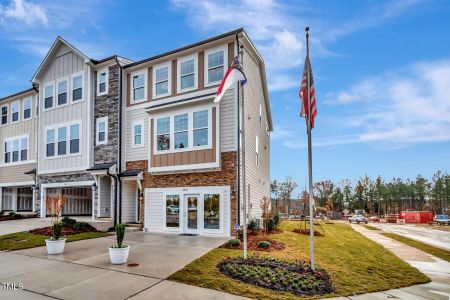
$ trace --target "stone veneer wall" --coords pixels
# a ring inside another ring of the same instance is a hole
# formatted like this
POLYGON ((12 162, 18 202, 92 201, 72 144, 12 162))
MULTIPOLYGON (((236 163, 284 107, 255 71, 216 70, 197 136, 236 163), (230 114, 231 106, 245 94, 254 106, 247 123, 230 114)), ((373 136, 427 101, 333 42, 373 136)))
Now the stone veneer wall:
MULTIPOLYGON (((148 172, 148 161, 146 160, 127 162, 127 169, 140 169, 144 171, 144 176, 142 184, 143 189, 148 188, 181 187, 190 186, 222 186, 226 185, 230 186, 231 191, 230 195, 231 199, 230 200, 231 206, 230 210, 231 216, 231 225, 237 223, 237 206, 236 193, 237 189, 236 182, 237 184, 236 151, 224 152, 221 155, 221 169, 217 171, 205 172, 183 173, 160 175, 153 175, 148 172)), ((141 224, 144 224, 144 202, 142 197, 141 204, 141 214, 140 218, 141 224)))
POLYGON ((94 88, 95 101, 94 110, 94 118, 93 122, 94 134, 93 142, 94 152, 94 164, 105 163, 117 163, 118 151, 119 123, 118 125, 119 107, 119 102, 118 98, 119 90, 119 65, 113 65, 108 68, 108 94, 100 96, 96 96, 97 94, 96 87, 97 89, 97 72, 95 73, 94 88), (95 137, 97 136, 96 127, 96 119, 102 117, 108 117, 108 140, 107 144, 101 145, 96 145, 95 137))

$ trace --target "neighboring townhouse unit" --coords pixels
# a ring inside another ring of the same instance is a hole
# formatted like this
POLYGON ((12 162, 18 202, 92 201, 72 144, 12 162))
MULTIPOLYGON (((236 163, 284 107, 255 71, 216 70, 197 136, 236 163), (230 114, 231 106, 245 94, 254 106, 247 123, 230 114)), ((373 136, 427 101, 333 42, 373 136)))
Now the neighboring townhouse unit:
POLYGON ((31 212, 35 210, 35 204, 36 200, 34 191, 35 187, 36 152, 37 114, 36 112, 38 95, 34 89, 29 89, 7 97, 0 98, 0 151, 2 155, 0 163, 0 211, 26 211, 31 212))
MULTIPOLYGON (((227 91, 221 103, 213 103, 216 91, 228 67, 238 53, 237 42, 243 46, 243 66, 249 81, 244 87, 245 119, 246 172, 247 177, 245 190, 241 179, 241 196, 248 192, 248 218, 261 219, 260 201, 264 196, 269 197, 270 176, 269 172, 271 117, 263 61, 244 31, 240 29, 179 49, 124 66, 125 119, 123 133, 125 141, 125 166, 128 171, 142 170, 144 198, 139 208, 132 211, 138 213, 146 231, 171 232, 194 234, 230 235, 234 224, 238 223, 237 143, 238 101, 238 85, 227 91)), ((138 193, 125 193, 138 188, 133 182, 124 186, 122 199, 138 193)))
MULTIPOLYGON (((260 200, 270 195, 270 134, 272 122, 263 60, 243 29, 239 29, 191 45, 136 62, 117 56, 113 56, 100 60, 91 59, 63 39, 58 37, 32 79, 33 87, 40 92, 32 97, 33 102, 40 98, 33 120, 34 127, 15 133, 0 127, 2 139, 30 134, 30 142, 38 146, 27 158, 31 164, 18 170, 24 183, 36 190, 37 199, 32 210, 39 210, 41 218, 47 216, 45 202, 47 196, 64 195, 68 198, 62 215, 88 215, 93 219, 106 218, 125 223, 140 223, 148 232, 170 232, 188 234, 230 235, 235 224, 242 224, 242 204, 244 193, 247 198, 248 218, 261 219, 260 200), (238 84, 228 90, 220 103, 214 103, 216 91, 227 69, 238 54, 241 59, 248 80, 242 89, 238 84), (240 104, 243 99, 245 115, 239 118, 240 104), (246 135, 238 138, 238 122, 246 135), (245 156, 245 170, 241 167, 245 156)), ((12 183, 0 176, 4 202, 9 204, 12 183)), ((29 97, 33 89, 1 100, 0 105, 29 97)), ((1 169, 10 167, 4 163, 1 169)))

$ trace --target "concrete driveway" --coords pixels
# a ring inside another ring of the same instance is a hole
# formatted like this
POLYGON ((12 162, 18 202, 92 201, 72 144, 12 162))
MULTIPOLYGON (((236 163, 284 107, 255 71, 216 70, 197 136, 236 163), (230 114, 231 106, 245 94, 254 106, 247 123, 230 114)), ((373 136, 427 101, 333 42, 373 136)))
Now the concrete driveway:
POLYGON ((0 235, 31 230, 34 229, 43 227, 50 226, 50 219, 48 218, 44 219, 36 218, 30 218, 26 219, 10 220, 0 222, 0 235))
POLYGON ((125 242, 131 246, 129 259, 129 263, 137 263, 137 267, 129 267, 125 265, 114 266, 110 264, 107 250, 108 246, 115 243, 115 236, 81 241, 66 244, 65 253, 61 255, 47 256, 45 247, 41 247, 10 252, 0 252, 0 283, 22 283, 25 289, 21 291, 4 290, 0 285, 0 299, 47 299, 51 297, 63 299, 150 299, 245 299, 220 292, 182 284, 165 280, 168 276, 202 255, 226 241, 226 238, 143 233, 143 232, 126 233, 125 242))
POLYGON ((450 251, 450 231, 445 231, 434 229, 431 227, 427 227, 417 226, 413 224, 407 224, 401 225, 386 223, 374 223, 369 225, 379 228, 384 231, 397 234, 413 239, 417 240, 430 245, 445 249, 450 251))

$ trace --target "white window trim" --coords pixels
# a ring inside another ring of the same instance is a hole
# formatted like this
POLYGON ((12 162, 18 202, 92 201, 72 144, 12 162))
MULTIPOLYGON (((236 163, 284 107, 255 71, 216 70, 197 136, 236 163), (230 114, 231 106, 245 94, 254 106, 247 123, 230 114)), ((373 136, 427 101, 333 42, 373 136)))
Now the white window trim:
POLYGON ((71 89, 70 80, 69 76, 65 76, 56 80, 55 88, 56 92, 56 95, 54 99, 54 106, 57 107, 62 107, 66 106, 70 104, 70 97, 71 89), (67 82, 66 99, 66 103, 61 105, 58 104, 59 88, 58 84, 62 82, 65 81, 67 82))
POLYGON ((10 124, 15 124, 21 121, 21 102, 20 100, 16 100, 11 103, 10 109, 11 111, 10 115, 11 121, 10 119, 10 124), (14 111, 13 113, 13 108, 15 104, 17 104, 18 110, 18 117, 17 121, 13 121, 13 117, 14 111))
POLYGON ((153 118, 154 119, 153 138, 154 144, 152 149, 154 154, 161 154, 181 152, 194 151, 199 150, 212 149, 213 142, 212 140, 213 136, 212 127, 213 129, 212 118, 212 108, 216 106, 206 106, 204 107, 195 107, 188 109, 181 109, 167 113, 155 115, 153 118), (207 109, 208 113, 208 144, 201 146, 193 146, 193 113, 195 112, 202 111, 207 109), (188 114, 188 147, 182 148, 175 148, 174 142, 175 132, 174 120, 176 115, 187 114, 188 114), (158 150, 157 139, 157 120, 166 117, 170 117, 170 150, 158 150))
POLYGON ((131 147, 134 148, 139 148, 144 147, 145 142, 144 141, 145 131, 144 120, 136 120, 132 122, 132 126, 131 143, 131 147), (141 127, 141 144, 135 144, 135 132, 134 128, 138 125, 142 126, 141 127))
POLYGON ((44 158, 47 160, 62 158, 77 156, 82 155, 82 123, 81 119, 73 122, 67 123, 60 123, 45 127, 45 140, 44 147, 45 145, 44 153, 44 158), (71 138, 70 127, 73 125, 79 125, 79 153, 70 153, 70 144, 71 138), (62 127, 66 127, 66 155, 58 155, 58 128, 62 127), (47 158, 46 148, 47 144, 47 132, 53 129, 55 130, 55 137, 54 141, 55 147, 54 151, 55 155, 47 158))
POLYGON ((172 91, 172 74, 171 61, 163 63, 153 66, 152 70, 153 76, 153 83, 152 81, 153 87, 153 99, 157 99, 171 95, 172 91), (160 69, 167 67, 168 69, 168 92, 164 94, 158 95, 156 95, 156 71, 160 69))
POLYGON ((1 161, 1 166, 9 166, 13 165, 24 164, 32 162, 30 158, 30 153, 31 153, 30 149, 30 145, 29 134, 24 134, 26 135, 17 136, 6 138, 3 140, 2 149, 3 149, 1 161), (14 141, 15 140, 19 140, 19 150, 18 148, 19 154, 18 159, 20 159, 16 162, 12 162, 12 144, 11 147, 11 160, 9 163, 5 163, 4 157, 5 153, 5 143, 14 141), (21 139, 23 139, 24 138, 28 139, 27 140, 27 160, 21 160, 21 139))
POLYGON ((97 93, 97 96, 100 96, 108 94, 109 76, 109 68, 107 67, 104 68, 97 71, 97 85, 96 89, 97 93), (99 77, 100 79, 100 74, 103 74, 101 73, 106 73, 105 86, 105 92, 100 93, 99 90, 100 84, 99 77))
POLYGON ((259 146, 259 138, 256 134, 255 139, 255 163, 258 168, 260 165, 260 161, 261 157, 260 159, 259 146))
POLYGON ((84 71, 79 71, 81 72, 78 72, 71 74, 70 78, 69 93, 69 98, 70 103, 75 104, 83 102, 85 99, 85 92, 84 75, 84 71), (74 101, 73 98, 73 88, 74 90, 73 82, 73 78, 80 76, 81 76, 81 82, 82 94, 82 98, 78 100, 74 101))
POLYGON ((148 95, 148 71, 145 67, 145 69, 138 70, 131 73, 130 74, 130 103, 132 104, 139 103, 147 101, 148 95), (144 98, 140 99, 134 100, 133 93, 134 95, 133 82, 133 77, 137 75, 140 75, 143 74, 145 78, 144 81, 144 98))
POLYGON ((102 117, 96 119, 96 145, 103 145, 108 143, 108 117, 102 117), (103 121, 105 124, 105 140, 103 141, 99 141, 99 126, 103 121))
POLYGON ((224 53, 224 72, 223 70, 224 76, 228 68, 228 45, 226 44, 210 49, 206 50, 204 54, 204 87, 208 87, 220 84, 222 77, 220 80, 213 82, 209 83, 208 80, 208 55, 218 51, 223 51, 224 53))
POLYGON ((33 117, 33 99, 30 95, 29 97, 24 98, 22 102, 22 120, 25 121, 31 120, 33 117), (25 118, 25 104, 26 102, 30 102, 30 116, 29 118, 25 118))
POLYGON ((56 85, 55 81, 49 81, 44 84, 42 102, 43 100, 42 105, 43 111, 48 111, 54 109, 55 109, 56 105, 56 95, 55 97, 56 91, 56 85), (46 99, 45 91, 48 86, 52 86, 51 85, 53 86, 53 99, 52 106, 48 108, 45 107, 45 97, 46 99))
POLYGON ((198 88, 198 53, 196 53, 191 55, 180 58, 177 61, 177 93, 179 93, 191 91, 199 89, 198 88), (190 60, 194 60, 194 86, 189 88, 181 89, 181 65, 184 61, 185 62, 190 60))
POLYGON ((0 126, 6 126, 8 125, 10 120, 9 119, 10 109, 9 104, 5 104, 5 105, 0 106, 0 126), (4 124, 1 123, 2 114, 2 110, 4 107, 8 107, 7 108, 6 123, 4 124))

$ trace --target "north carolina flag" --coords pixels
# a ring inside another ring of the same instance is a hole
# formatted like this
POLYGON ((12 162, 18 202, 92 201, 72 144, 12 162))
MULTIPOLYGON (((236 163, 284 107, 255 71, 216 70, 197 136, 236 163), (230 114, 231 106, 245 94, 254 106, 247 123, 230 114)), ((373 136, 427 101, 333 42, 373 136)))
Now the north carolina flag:
POLYGON ((242 66, 237 56, 236 56, 232 64, 229 69, 228 69, 219 86, 215 97, 214 102, 220 102, 226 91, 228 89, 237 81, 239 80, 241 83, 241 85, 244 85, 247 81, 246 75, 244 74, 242 66))

